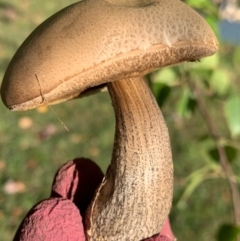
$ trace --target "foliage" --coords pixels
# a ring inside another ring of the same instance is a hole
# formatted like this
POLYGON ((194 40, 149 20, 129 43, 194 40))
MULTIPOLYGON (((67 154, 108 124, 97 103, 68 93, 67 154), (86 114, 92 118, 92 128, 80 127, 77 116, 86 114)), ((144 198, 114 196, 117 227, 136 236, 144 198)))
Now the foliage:
POLYGON ((224 224, 226 225, 222 225, 219 230, 217 236, 217 240, 220 241, 224 241, 226 240, 231 241, 235 241, 240 232, 240 228, 236 226, 230 224, 230 225, 228 224, 224 224))
MULTIPOLYGON (((228 191, 230 196, 228 205, 232 209, 227 222, 226 216, 221 219, 216 215, 217 222, 221 228, 215 230, 216 240, 237 240, 240 222, 239 217, 240 204, 238 191, 240 180, 236 174, 239 170, 240 138, 240 117, 239 76, 240 72, 238 67, 239 63, 239 46, 230 46, 221 41, 219 35, 220 43, 220 49, 218 53, 213 56, 200 60, 202 62, 188 63, 183 66, 164 69, 157 71, 149 78, 152 82, 151 86, 158 102, 161 107, 169 109, 168 105, 171 104, 171 116, 174 116, 175 125, 180 125, 180 135, 186 136, 187 131, 186 126, 195 121, 199 126, 195 128, 203 130, 200 135, 195 129, 191 136, 192 140, 186 140, 185 145, 195 151, 195 156, 193 161, 199 161, 201 164, 198 168, 194 169, 185 177, 175 177, 182 179, 182 190, 175 198, 173 213, 178 213, 182 208, 186 211, 189 202, 200 189, 204 182, 210 182, 211 179, 226 179, 225 182, 229 184, 228 191), (204 153, 205 160, 201 162, 201 153, 204 153), (201 129, 202 125, 205 125, 207 129, 201 129), (189 141, 195 142, 190 146, 189 141)), ((213 28, 218 36, 218 9, 211 1, 204 0, 198 1, 187 0, 186 2, 201 13, 213 28)), ((201 240, 214 240, 211 236, 207 236, 201 240)), ((172 144, 174 146, 177 139, 173 137, 172 144)), ((179 223, 174 223, 174 225, 179 227, 179 223)), ((181 230, 187 231, 183 226, 181 230)), ((191 239, 197 240, 192 235, 191 239)), ((200 218, 199 223, 203 223, 200 218)), ((209 223, 210 227, 215 227, 209 223)))

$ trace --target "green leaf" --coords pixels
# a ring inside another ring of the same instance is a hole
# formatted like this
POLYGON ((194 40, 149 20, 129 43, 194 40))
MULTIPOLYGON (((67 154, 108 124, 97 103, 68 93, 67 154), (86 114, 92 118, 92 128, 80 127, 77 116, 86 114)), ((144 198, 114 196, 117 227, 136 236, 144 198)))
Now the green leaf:
POLYGON ((240 235, 240 228, 234 225, 230 224, 223 224, 219 229, 217 235, 217 241, 237 241, 237 237, 239 233, 240 235))
POLYGON ((212 70, 208 70, 193 68, 190 69, 192 78, 193 79, 196 81, 198 80, 203 82, 205 86, 206 85, 209 89, 209 81, 211 78, 213 70, 212 72, 212 70))
POLYGON ((211 13, 213 14, 207 14, 209 15, 205 16, 205 19, 211 27, 215 33, 218 38, 219 38, 219 25, 218 12, 217 7, 216 9, 212 9, 211 13))
POLYGON ((236 46, 235 50, 234 48, 233 58, 231 59, 233 59, 233 63, 236 65, 238 65, 240 61, 240 46, 236 46))
POLYGON ((219 162, 219 154, 216 148, 212 148, 214 149, 210 149, 208 152, 209 155, 214 161, 219 162))
POLYGON ((187 0, 186 3, 192 7, 194 8, 198 8, 211 7, 211 5, 209 1, 210 0, 197 0, 199 1, 193 0, 187 0))
POLYGON ((176 207, 180 208, 178 209, 183 209, 187 208, 187 201, 193 193, 198 187, 199 185, 210 178, 211 178, 211 173, 212 173, 216 170, 216 166, 218 169, 218 165, 214 164, 208 164, 203 167, 193 172, 186 178, 187 182, 183 191, 176 204, 176 207))
POLYGON ((213 29, 215 33, 218 32, 219 27, 217 25, 219 18, 219 12, 216 4, 211 1, 207 0, 185 0, 185 2, 193 8, 197 10, 204 18, 213 29))
POLYGON ((153 78, 153 80, 155 83, 159 83, 164 84, 170 86, 172 86, 176 84, 177 80, 177 75, 174 70, 173 68, 163 68, 165 69, 158 70, 155 74, 153 78))
POLYGON ((239 135, 240 133, 240 97, 238 96, 234 96, 227 100, 224 107, 224 109, 226 118, 228 125, 228 126, 233 137, 235 137, 239 135))
POLYGON ((178 113, 181 117, 190 118, 192 114, 195 109, 196 105, 196 102, 192 94, 188 89, 184 89, 183 92, 182 96, 181 96, 179 101, 177 105, 177 111, 178 113))
POLYGON ((196 63, 193 63, 192 66, 194 69, 207 70, 213 70, 217 68, 219 64, 220 59, 219 58, 219 54, 217 53, 212 56, 201 59, 200 62, 196 63))
MULTIPOLYGON (((231 146, 225 146, 224 148, 229 162, 233 162, 236 159, 237 155, 237 149, 236 149, 231 146)), ((208 152, 209 155, 214 161, 219 162, 220 157, 219 156, 218 150, 215 148, 211 149, 208 152)))
POLYGON ((215 92, 220 95, 225 95, 229 91, 230 83, 230 79, 229 72, 225 69, 218 69, 214 71, 209 83, 212 88, 214 91, 215 92))
POLYGON ((156 92, 156 88, 155 91, 155 96, 159 106, 162 107, 164 103, 167 99, 171 91, 171 87, 168 86, 164 84, 155 84, 155 88, 156 86, 158 87, 156 92))

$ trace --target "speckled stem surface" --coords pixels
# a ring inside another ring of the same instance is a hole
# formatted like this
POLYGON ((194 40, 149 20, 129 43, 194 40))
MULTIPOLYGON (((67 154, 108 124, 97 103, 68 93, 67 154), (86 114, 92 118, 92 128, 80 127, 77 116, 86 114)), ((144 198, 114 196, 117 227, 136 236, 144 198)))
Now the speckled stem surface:
POLYGON ((91 205, 88 211, 87 234, 89 241, 114 241, 118 240, 131 241, 138 241, 152 236, 160 232, 170 210, 172 200, 173 178, 173 170, 168 131, 159 108, 151 92, 142 78, 133 78, 110 83, 107 85, 111 96, 116 118, 116 127, 114 147, 111 164, 103 181, 99 188, 91 205))

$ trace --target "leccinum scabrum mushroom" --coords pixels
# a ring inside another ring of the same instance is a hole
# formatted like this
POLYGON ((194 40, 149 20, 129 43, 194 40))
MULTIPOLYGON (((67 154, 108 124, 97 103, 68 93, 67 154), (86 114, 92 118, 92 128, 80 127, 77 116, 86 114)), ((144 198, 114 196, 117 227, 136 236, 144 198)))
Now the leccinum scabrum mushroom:
POLYGON ((137 241, 151 236, 159 232, 170 210, 172 198, 173 174, 168 132, 160 111, 154 98, 141 76, 158 68, 179 63, 185 61, 191 61, 213 54, 218 49, 218 43, 213 32, 201 17, 179 0, 140 1, 114 0, 84 0, 68 7, 55 14, 38 27, 25 41, 16 53, 8 67, 3 80, 1 91, 3 101, 7 107, 13 110, 25 110, 46 104, 51 104, 73 98, 92 90, 93 87, 107 86, 111 96, 116 117, 116 129, 113 153, 111 163, 106 175, 93 200, 86 218, 86 232, 89 240, 111 241, 122 240, 137 241))

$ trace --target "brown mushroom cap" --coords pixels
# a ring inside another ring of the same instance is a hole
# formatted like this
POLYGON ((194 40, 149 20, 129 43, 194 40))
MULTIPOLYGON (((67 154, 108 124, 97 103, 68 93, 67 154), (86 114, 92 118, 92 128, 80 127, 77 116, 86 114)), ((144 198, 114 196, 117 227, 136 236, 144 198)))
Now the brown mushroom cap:
POLYGON ((105 0, 115 5, 130 7, 136 7, 147 6, 153 4, 153 3, 158 1, 155 0, 105 0))
POLYGON ((204 20, 194 11, 179 0, 157 0, 152 4, 142 7, 135 7, 117 6, 104 0, 83 0, 60 11, 48 19, 35 29, 19 48, 9 65, 2 82, 1 93, 2 99, 6 106, 13 110, 27 110, 45 104, 52 104, 79 96, 84 90, 113 81, 143 75, 158 68, 179 63, 184 61, 195 60, 215 53, 218 48, 218 42, 212 30, 204 20))

